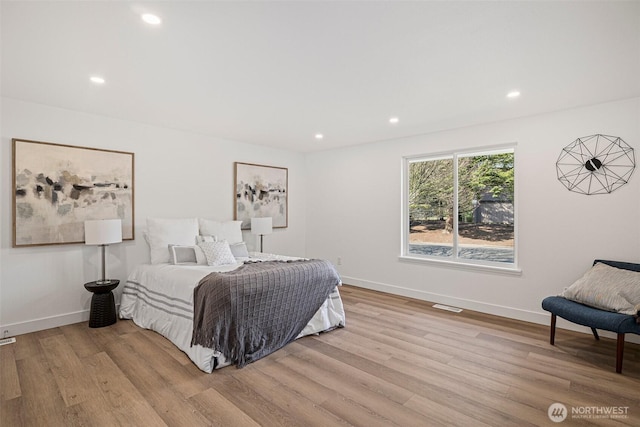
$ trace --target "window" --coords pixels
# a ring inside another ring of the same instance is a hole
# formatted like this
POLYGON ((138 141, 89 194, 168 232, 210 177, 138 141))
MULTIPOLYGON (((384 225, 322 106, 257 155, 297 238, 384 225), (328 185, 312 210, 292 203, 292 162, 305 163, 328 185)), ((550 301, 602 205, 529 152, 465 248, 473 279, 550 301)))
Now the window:
POLYGON ((515 146, 502 147, 468 152, 457 152, 428 156, 404 158, 403 232, 402 256, 414 259, 435 260, 515 269, 516 264, 515 181, 515 146))

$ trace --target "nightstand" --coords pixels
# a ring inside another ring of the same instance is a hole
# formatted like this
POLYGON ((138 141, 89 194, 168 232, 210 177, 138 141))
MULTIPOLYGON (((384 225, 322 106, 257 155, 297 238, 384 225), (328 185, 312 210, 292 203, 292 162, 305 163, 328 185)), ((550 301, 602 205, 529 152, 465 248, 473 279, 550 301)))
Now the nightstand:
POLYGON ((91 301, 89 328, 98 328, 108 326, 114 324, 117 320, 114 296, 112 290, 116 288, 119 284, 119 280, 111 280, 107 283, 99 283, 99 281, 95 281, 84 284, 84 287, 93 294, 91 301))

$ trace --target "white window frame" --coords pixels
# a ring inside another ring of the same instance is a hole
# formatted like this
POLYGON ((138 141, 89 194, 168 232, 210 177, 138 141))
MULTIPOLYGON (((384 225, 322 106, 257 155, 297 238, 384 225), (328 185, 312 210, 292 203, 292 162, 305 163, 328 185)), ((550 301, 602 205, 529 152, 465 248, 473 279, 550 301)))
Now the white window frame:
POLYGON ((401 252, 399 258, 402 261, 433 264, 437 265, 463 269, 492 271, 499 273, 520 275, 521 271, 518 265, 518 248, 519 244, 518 231, 518 207, 519 203, 518 190, 518 171, 516 149, 517 143, 497 145, 435 153, 407 156, 402 158, 401 243, 401 252), (512 151, 514 156, 514 263, 495 262, 462 258, 458 258, 458 158, 463 157, 468 157, 476 155, 486 155, 507 153, 512 151), (453 159, 454 181, 453 185, 454 191, 453 240, 453 255, 449 257, 443 257, 417 254, 409 252, 409 180, 409 164, 420 161, 440 160, 443 159, 453 159))

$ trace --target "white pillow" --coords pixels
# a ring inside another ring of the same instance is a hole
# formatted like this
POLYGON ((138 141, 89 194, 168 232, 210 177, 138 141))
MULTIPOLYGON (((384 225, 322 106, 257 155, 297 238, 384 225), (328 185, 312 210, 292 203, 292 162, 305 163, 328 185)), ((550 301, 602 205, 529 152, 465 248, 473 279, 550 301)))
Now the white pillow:
POLYGON ((640 272, 631 271, 610 266, 603 263, 598 263, 562 293, 562 297, 593 307, 608 311, 632 315, 636 315, 639 308, 635 307, 640 303, 640 272))
POLYGON ((190 246, 195 244, 198 233, 198 223, 197 218, 177 219, 169 219, 147 218, 147 238, 150 248, 150 256, 151 264, 169 263, 169 252, 167 248, 169 244, 190 246))
POLYGON ((218 241, 225 240, 230 244, 242 242, 243 240, 241 228, 242 221, 228 221, 222 222, 200 218, 199 221, 200 235, 209 235, 216 236, 218 241))
POLYGON ((192 246, 175 245, 169 244, 170 263, 175 265, 186 264, 199 264, 206 265, 207 263, 206 256, 200 247, 196 245, 192 246))
POLYGON ((237 262, 231 251, 228 241, 217 241, 215 242, 200 242, 198 244, 205 254, 207 260, 207 264, 211 266, 216 266, 232 264, 236 264, 237 262))
POLYGON ((196 241, 197 243, 206 242, 213 242, 217 241, 217 240, 216 236, 208 235, 200 235, 196 236, 196 241))

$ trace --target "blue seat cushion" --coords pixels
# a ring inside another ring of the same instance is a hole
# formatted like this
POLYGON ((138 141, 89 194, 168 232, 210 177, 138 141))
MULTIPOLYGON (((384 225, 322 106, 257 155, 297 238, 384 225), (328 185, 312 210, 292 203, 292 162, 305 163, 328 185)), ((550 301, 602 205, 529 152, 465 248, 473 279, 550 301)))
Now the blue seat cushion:
POLYGON ((542 308, 567 320, 588 327, 620 333, 631 333, 640 334, 640 324, 636 324, 636 318, 631 315, 617 313, 605 311, 587 306, 558 296, 546 297, 542 302, 542 308))

